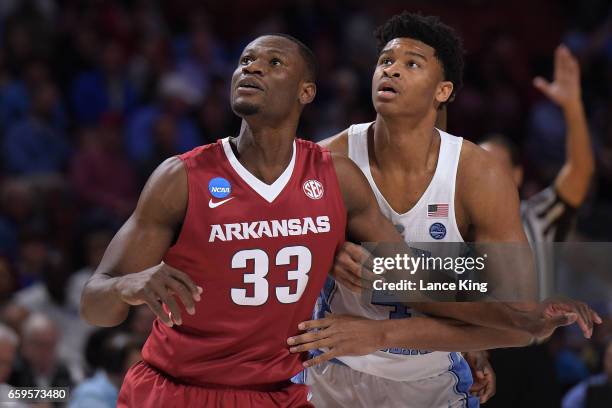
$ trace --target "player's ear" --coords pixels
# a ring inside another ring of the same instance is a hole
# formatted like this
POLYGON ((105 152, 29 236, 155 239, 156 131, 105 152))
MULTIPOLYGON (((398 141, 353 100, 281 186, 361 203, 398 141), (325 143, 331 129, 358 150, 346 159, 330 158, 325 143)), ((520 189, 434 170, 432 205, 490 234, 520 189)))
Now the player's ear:
POLYGON ((301 88, 299 96, 299 100, 302 105, 310 104, 314 99, 316 95, 316 84, 313 82, 305 81, 301 83, 301 88))
POLYGON ((515 182, 517 186, 517 188, 520 188, 523 182, 524 172, 523 168, 519 165, 520 166, 514 166, 513 169, 512 175, 515 182))
POLYGON ((438 103, 443 103, 449 101, 449 99, 451 95, 454 88, 453 83, 449 81, 443 81, 438 84, 438 86, 436 90, 435 98, 438 103))

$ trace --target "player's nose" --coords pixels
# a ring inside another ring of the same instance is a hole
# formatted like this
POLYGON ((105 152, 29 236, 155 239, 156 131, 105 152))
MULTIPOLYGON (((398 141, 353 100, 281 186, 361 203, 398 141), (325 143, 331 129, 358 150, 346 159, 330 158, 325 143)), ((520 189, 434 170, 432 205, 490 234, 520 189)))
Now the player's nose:
POLYGON ((242 72, 245 74, 261 75, 263 74, 263 70, 261 64, 256 60, 255 60, 246 65, 245 64, 242 68, 242 72))
POLYGON ((398 78, 400 77, 400 73, 398 69, 395 68, 395 63, 384 68, 383 69, 383 76, 386 77, 393 77, 398 78))

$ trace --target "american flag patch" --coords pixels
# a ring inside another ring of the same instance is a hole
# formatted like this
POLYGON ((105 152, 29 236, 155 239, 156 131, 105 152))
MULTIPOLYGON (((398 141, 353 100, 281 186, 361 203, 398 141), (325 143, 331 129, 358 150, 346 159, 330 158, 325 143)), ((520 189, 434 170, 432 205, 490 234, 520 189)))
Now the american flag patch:
POLYGON ((428 218, 446 218, 448 217, 449 205, 447 204, 429 204, 428 207, 428 218))

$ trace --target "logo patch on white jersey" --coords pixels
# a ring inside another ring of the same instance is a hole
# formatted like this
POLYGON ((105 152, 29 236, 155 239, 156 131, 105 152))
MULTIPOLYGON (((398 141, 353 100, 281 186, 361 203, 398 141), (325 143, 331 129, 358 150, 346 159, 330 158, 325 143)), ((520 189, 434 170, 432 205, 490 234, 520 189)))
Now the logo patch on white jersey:
POLYGON ((317 200, 323 197, 324 190, 323 186, 319 181, 312 179, 306 181, 303 185, 303 190, 306 196, 313 200, 317 200))

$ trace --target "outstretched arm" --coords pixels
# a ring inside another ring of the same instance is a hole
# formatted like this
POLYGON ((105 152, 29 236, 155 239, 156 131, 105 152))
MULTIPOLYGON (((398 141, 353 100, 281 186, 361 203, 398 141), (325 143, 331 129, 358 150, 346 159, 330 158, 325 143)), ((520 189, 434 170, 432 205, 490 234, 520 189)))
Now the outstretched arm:
POLYGON ((560 197, 567 203, 575 208, 579 207, 585 199, 594 171, 594 160, 587 122, 581 98, 580 69, 578 62, 565 45, 559 45, 555 51, 554 62, 554 78, 552 84, 540 77, 534 78, 534 86, 562 109, 566 124, 566 160, 555 181, 555 188, 560 197))
POLYGON ((98 268, 85 286, 81 300, 81 315, 89 323, 100 326, 114 326, 120 324, 127 316, 130 305, 147 304, 163 323, 169 326, 181 323, 180 310, 174 296, 179 298, 189 313, 194 313, 194 300, 199 300, 200 290, 187 275, 163 263, 162 258, 171 245, 176 232, 184 218, 187 202, 187 178, 183 163, 176 157, 167 160, 159 166, 149 179, 142 193, 135 211, 117 233, 109 245, 98 268), (170 310, 172 318, 162 309, 162 303, 170 310))

